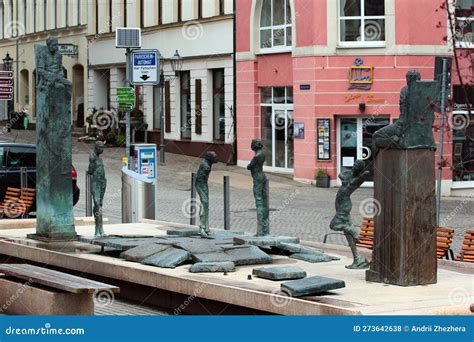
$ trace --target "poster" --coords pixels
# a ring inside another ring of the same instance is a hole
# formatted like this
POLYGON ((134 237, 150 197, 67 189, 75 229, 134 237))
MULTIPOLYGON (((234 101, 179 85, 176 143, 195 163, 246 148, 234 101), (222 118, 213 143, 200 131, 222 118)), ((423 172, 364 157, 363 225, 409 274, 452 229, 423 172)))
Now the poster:
POLYGON ((318 160, 331 160, 330 145, 331 145, 330 140, 330 119, 317 119, 317 152, 318 160))

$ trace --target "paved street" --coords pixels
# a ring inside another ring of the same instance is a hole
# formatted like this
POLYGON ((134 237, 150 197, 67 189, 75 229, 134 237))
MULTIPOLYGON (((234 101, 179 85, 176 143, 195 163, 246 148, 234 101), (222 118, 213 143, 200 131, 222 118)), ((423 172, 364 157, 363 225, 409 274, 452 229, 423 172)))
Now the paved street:
MULTIPOLYGON (((272 234, 281 234, 297 236, 305 240, 322 241, 325 234, 329 232, 329 223, 334 213, 334 201, 337 189, 322 189, 306 184, 302 184, 278 175, 269 175, 270 182, 271 230, 272 234)), ((246 169, 220 164, 214 166, 210 179, 210 223, 212 227, 223 227, 224 216, 223 211, 223 175, 229 175, 231 184, 231 229, 239 231, 256 232, 256 215, 252 189, 252 180, 246 169)), ((200 159, 178 155, 167 154, 167 165, 159 168, 159 219, 189 224, 190 174, 196 171, 199 165, 200 159)), ((104 214, 113 222, 121 222, 121 177, 120 172, 124 150, 120 148, 107 148, 103 155, 108 181, 108 186, 104 201, 104 214)), ((445 226, 457 229, 454 250, 458 251, 463 233, 468 229, 474 229, 473 211, 474 207, 474 199, 450 198, 442 198, 442 221, 446 222, 445 226)), ((85 173, 87 169, 89 154, 94 144, 79 143, 75 137, 73 149, 73 163, 79 174, 78 184, 82 192, 80 201, 75 209, 76 215, 81 216, 85 215, 85 173)), ((370 212, 373 193, 372 189, 364 188, 354 192, 352 218, 357 226, 360 222, 365 210, 370 212)), ((15 131, 0 136, 1 141, 34 142, 34 131, 15 131)), ((332 243, 345 244, 344 239, 339 235, 333 235, 327 241, 332 243)))

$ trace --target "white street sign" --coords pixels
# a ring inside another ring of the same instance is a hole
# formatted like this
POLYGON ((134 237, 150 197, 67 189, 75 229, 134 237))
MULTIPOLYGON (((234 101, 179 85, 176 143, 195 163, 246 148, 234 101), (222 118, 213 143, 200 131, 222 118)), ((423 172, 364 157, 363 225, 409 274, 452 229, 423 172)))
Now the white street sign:
POLYGON ((160 78, 160 65, 159 54, 157 50, 133 50, 132 53, 132 78, 131 83, 135 85, 154 85, 159 84, 160 78))

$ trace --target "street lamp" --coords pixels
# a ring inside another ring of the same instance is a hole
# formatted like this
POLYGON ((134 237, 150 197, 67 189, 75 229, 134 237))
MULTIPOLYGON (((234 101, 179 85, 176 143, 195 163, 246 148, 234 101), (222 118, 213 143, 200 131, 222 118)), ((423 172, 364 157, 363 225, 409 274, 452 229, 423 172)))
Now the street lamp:
MULTIPOLYGON (((161 99, 160 120, 160 164, 165 166, 165 140, 164 135, 165 137, 164 120, 164 89, 166 77, 171 83, 177 77, 178 77, 182 69, 183 63, 183 59, 179 53, 177 49, 172 58, 168 59, 170 61, 172 69, 174 73, 174 76, 166 76, 162 67, 160 81, 160 85, 161 89, 160 94, 161 99)), ((166 60, 159 54, 162 62, 166 60)))
POLYGON ((13 58, 11 58, 8 52, 7 53, 4 59, 3 60, 3 65, 4 71, 11 71, 12 69, 13 62, 13 58))

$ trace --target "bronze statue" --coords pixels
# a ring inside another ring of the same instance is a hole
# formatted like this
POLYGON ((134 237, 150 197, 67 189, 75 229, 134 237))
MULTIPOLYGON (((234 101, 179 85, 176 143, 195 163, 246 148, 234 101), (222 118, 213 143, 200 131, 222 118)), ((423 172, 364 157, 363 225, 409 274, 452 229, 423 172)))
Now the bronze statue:
POLYGON ((335 204, 336 208, 336 214, 330 223, 330 229, 343 232, 349 244, 354 260, 351 265, 345 266, 349 269, 361 269, 366 268, 370 265, 367 260, 359 254, 356 244, 359 239, 359 231, 353 224, 351 218, 352 202, 350 197, 354 191, 358 189, 362 184, 370 175, 370 171, 366 170, 365 162, 361 160, 356 160, 353 166, 352 170, 345 171, 339 175, 342 185, 337 192, 335 204))
POLYGON ((269 235, 269 202, 267 190, 268 188, 268 180, 263 171, 263 166, 265 162, 265 155, 263 149, 263 145, 261 139, 253 139, 251 145, 251 149, 255 152, 255 156, 247 167, 251 172, 253 179, 253 191, 255 199, 257 215, 257 236, 265 236, 269 235))
POLYGON ((197 172, 196 177, 195 183, 196 189, 200 198, 201 203, 200 210, 200 224, 199 228, 201 236, 205 238, 209 236, 210 232, 209 223, 209 191, 208 182, 209 176, 213 165, 219 161, 215 152, 210 151, 206 153, 206 154, 197 172))
POLYGON ((37 237, 49 241, 56 241, 73 240, 77 238, 74 225, 73 208, 73 196, 71 184, 72 161, 71 116, 71 103, 72 83, 65 77, 62 64, 62 56, 58 48, 58 42, 56 38, 51 37, 47 39, 46 45, 35 45, 36 75, 36 115, 37 177, 36 187, 37 191, 37 220, 36 233, 37 237))
POLYGON ((94 205, 93 207, 93 211, 95 222, 95 237, 104 237, 105 235, 103 227, 103 217, 102 213, 103 201, 107 184, 107 180, 106 180, 103 162, 102 158, 100 156, 104 150, 104 144, 98 140, 95 144, 94 151, 90 154, 89 163, 88 174, 92 175, 91 186, 91 191, 93 198, 94 205))

